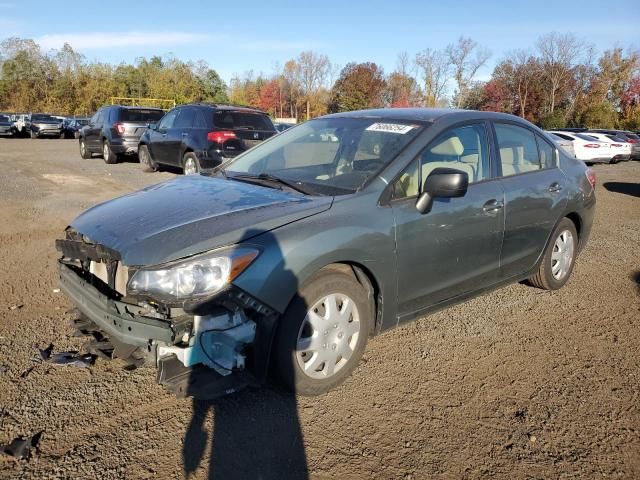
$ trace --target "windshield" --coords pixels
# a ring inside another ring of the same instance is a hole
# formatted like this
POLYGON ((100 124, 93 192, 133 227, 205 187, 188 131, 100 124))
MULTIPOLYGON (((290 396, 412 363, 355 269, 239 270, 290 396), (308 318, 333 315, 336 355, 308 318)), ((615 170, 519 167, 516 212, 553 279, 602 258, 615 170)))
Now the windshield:
POLYGON ((368 118, 323 118, 309 121, 297 127, 288 129, 270 140, 250 150, 224 166, 225 172, 231 175, 236 174, 269 175, 311 186, 313 190, 320 191, 324 189, 331 191, 339 190, 348 193, 355 191, 389 162, 419 134, 423 127, 409 122, 391 121, 387 122, 368 118))
POLYGON ((32 121, 55 121, 58 119, 54 119, 52 116, 45 114, 33 114, 31 118, 32 121))
POLYGON ((163 117, 164 113, 162 110, 155 110, 133 109, 122 109, 120 116, 120 121, 125 122, 140 122, 144 123, 153 122, 157 122, 163 117))

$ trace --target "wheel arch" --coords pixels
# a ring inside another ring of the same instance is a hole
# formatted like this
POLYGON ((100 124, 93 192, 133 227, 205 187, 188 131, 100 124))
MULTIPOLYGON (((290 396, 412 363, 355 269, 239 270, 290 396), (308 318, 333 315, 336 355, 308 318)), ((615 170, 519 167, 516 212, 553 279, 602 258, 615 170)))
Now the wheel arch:
POLYGON ((372 335, 378 334, 381 328, 382 312, 381 308, 382 304, 382 292, 378 282, 373 272, 364 265, 355 261, 346 260, 344 261, 337 261, 327 264, 312 274, 303 281, 303 284, 312 280, 319 274, 325 271, 332 270, 341 272, 353 277, 365 290, 371 303, 371 311, 373 315, 374 327, 371 332, 372 335))
POLYGON ((582 218, 580 216, 577 212, 570 212, 566 214, 564 216, 573 222, 576 229, 576 232, 578 236, 578 240, 581 241, 582 224, 583 224, 582 218))

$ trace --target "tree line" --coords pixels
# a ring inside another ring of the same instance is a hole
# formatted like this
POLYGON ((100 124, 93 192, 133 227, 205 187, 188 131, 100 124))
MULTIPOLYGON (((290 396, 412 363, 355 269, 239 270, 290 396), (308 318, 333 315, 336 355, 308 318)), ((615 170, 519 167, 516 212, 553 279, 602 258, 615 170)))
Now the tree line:
POLYGON ((44 52, 33 40, 10 38, 0 43, 0 109, 15 111, 45 111, 66 114, 88 114, 109 101, 110 97, 145 97, 174 99, 177 103, 200 101, 227 102, 261 108, 275 117, 290 117, 302 120, 333 112, 380 107, 453 107, 505 112, 521 116, 545 128, 575 126, 640 129, 640 55, 638 51, 617 46, 598 54, 593 47, 573 34, 552 32, 541 36, 530 49, 512 51, 498 60, 489 78, 479 80, 478 76, 491 58, 491 52, 470 38, 463 37, 441 49, 428 48, 413 54, 399 53, 394 71, 387 74, 381 66, 373 62, 352 62, 340 68, 325 55, 311 51, 302 52, 282 65, 276 64, 271 74, 248 72, 233 76, 228 85, 204 61, 186 62, 173 58, 140 58, 133 64, 111 64, 91 62, 67 45, 56 51, 44 52))

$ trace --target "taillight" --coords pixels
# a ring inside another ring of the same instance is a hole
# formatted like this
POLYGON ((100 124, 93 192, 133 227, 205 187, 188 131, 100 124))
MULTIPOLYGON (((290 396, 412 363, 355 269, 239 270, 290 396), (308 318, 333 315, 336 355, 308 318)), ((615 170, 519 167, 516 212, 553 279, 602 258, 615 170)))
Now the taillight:
POLYGON ((621 144, 614 144, 616 143, 610 145, 613 147, 617 147, 618 148, 624 146, 621 144))
POLYGON ((115 123, 113 126, 116 130, 119 135, 123 135, 125 132, 125 127, 123 124, 119 123, 115 123))
POLYGON ((596 175, 592 168, 587 168, 585 174, 591 186, 595 189, 596 181, 596 175))
POLYGON ((207 140, 218 143, 223 143, 230 139, 236 138, 236 134, 232 131, 214 131, 212 132, 208 132, 207 136, 207 140))
POLYGON ((638 143, 638 140, 630 138, 631 139, 626 140, 630 143, 634 144, 638 143))
POLYGON ((589 148, 600 148, 600 145, 598 144, 585 144, 584 147, 589 148))

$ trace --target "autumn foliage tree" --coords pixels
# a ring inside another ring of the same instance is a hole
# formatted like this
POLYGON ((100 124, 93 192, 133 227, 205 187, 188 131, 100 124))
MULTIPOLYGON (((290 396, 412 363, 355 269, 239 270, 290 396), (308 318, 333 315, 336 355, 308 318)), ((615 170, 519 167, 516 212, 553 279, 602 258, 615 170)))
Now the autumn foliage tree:
POLYGON ((384 104, 384 99, 383 95, 387 85, 382 68, 374 63, 366 62, 368 63, 349 63, 342 70, 331 91, 331 96, 330 111, 348 111, 361 109, 382 107, 384 104))

